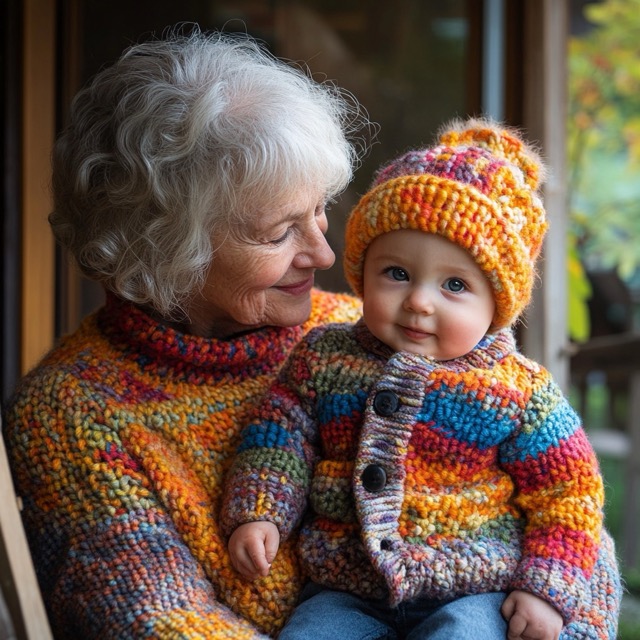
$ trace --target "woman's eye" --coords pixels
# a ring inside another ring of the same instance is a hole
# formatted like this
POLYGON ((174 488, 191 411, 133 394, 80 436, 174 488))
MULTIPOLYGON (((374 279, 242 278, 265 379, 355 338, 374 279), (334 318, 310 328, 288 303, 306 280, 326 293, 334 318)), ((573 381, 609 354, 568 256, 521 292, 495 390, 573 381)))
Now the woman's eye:
POLYGON ((443 288, 454 293, 459 293, 466 290, 466 285, 461 279, 457 278, 450 278, 444 282, 443 288))
POLYGON ((278 245, 284 243, 287 239, 291 233, 291 229, 287 229, 287 231, 281 236, 275 239, 271 240, 270 239, 270 244, 278 245))
POLYGON ((384 272, 392 279, 398 281, 409 281, 409 275, 407 271, 399 267, 388 267, 384 272))

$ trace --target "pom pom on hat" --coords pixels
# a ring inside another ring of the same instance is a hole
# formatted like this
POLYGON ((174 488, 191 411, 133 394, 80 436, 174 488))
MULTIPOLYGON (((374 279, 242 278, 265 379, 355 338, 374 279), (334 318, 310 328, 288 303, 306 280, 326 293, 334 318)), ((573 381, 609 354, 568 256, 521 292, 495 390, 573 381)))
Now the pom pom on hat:
POLYGON ((520 138, 517 133, 489 120, 472 119, 450 123, 441 133, 438 146, 410 151, 378 170, 370 189, 352 211, 346 230, 344 264, 346 278, 356 295, 362 296, 364 256, 369 245, 377 236, 394 230, 411 229, 441 235, 468 251, 485 274, 491 284, 496 305, 492 326, 494 330, 511 325, 530 301, 535 275, 535 263, 541 249, 547 227, 546 215, 538 190, 544 179, 544 166, 537 152, 520 138))

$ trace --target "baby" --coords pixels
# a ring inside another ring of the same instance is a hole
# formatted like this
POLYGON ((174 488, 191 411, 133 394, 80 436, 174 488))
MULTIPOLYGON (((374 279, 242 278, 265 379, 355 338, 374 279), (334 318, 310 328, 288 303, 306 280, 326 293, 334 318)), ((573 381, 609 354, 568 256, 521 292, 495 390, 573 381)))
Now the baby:
MULTIPOLYGON (((602 544, 603 485, 596 457, 576 414, 546 369, 519 353, 511 328, 530 300, 537 260, 547 227, 545 211, 537 192, 544 168, 537 154, 517 134, 488 121, 473 120, 449 126, 435 147, 408 152, 379 171, 372 186, 352 212, 346 231, 345 272, 353 291, 363 299, 363 319, 354 325, 330 325, 311 331, 293 353, 244 435, 229 481, 222 514, 233 564, 248 579, 267 574, 280 542, 302 522, 299 552, 310 583, 280 638, 422 638, 549 639, 582 637, 579 628, 615 630, 618 601, 596 619, 593 593, 599 589, 592 579, 602 544)), ((615 566, 613 583, 619 585, 615 566)))

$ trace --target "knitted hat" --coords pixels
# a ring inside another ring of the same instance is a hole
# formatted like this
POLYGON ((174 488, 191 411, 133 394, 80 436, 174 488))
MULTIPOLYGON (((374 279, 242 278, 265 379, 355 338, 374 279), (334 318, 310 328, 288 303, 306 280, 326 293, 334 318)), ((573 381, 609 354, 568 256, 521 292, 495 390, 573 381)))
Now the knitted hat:
POLYGON ((545 211, 537 190, 543 181, 544 167, 537 153, 512 131, 488 120, 472 119, 451 123, 440 136, 437 147, 409 151, 378 171, 370 188, 353 210, 347 225, 344 261, 346 278, 355 293, 361 297, 363 290, 363 266, 365 253, 370 243, 379 235, 393 230, 414 229, 443 236, 468 251, 488 278, 493 290, 496 307, 492 325, 493 330, 512 324, 530 301, 535 274, 535 261, 540 251, 547 227, 545 211))

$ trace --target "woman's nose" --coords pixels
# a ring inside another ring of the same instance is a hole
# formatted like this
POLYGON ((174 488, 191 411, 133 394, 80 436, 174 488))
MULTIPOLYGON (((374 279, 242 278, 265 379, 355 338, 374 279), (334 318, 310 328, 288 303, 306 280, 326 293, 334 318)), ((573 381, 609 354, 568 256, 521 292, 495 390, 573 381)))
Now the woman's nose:
POLYGON ((295 263, 298 268, 311 268, 323 270, 329 269, 335 263, 335 254, 329 245, 325 236, 321 229, 317 227, 305 236, 306 245, 302 247, 300 252, 296 256, 295 263))
POLYGON ((318 265, 317 268, 323 270, 328 269, 333 266, 336 257, 334 252, 328 243, 326 238, 322 233, 320 242, 318 243, 317 254, 317 261, 318 265))

